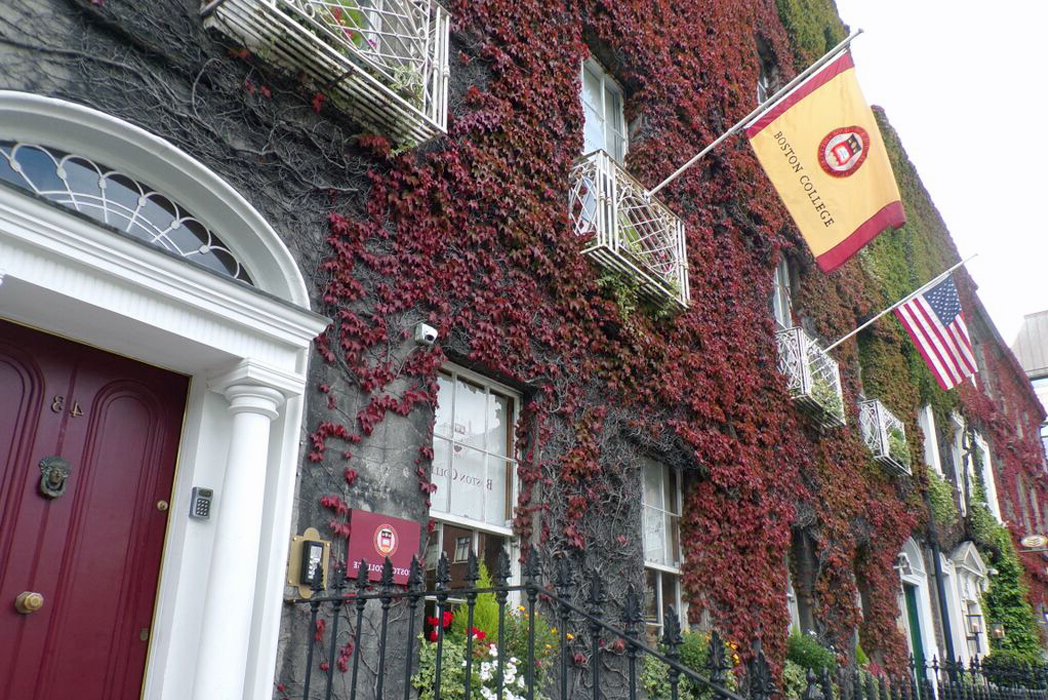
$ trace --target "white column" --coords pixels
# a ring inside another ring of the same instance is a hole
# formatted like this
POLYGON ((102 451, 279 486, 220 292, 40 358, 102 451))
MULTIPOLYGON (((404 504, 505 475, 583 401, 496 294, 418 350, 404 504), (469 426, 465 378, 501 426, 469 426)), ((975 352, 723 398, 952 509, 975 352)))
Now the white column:
POLYGON ((212 383, 212 387, 223 394, 230 402, 231 423, 229 447, 224 478, 215 500, 215 533, 203 615, 193 696, 194 700, 242 700, 252 619, 271 425, 285 399, 285 394, 272 387, 244 381, 212 383))

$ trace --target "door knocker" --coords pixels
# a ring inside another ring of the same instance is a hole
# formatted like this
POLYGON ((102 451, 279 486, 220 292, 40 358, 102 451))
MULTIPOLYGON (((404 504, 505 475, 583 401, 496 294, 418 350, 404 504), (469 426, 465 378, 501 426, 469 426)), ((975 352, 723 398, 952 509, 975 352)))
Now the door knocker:
POLYGON ((41 493, 50 498, 56 498, 64 494, 67 480, 71 470, 69 463, 63 458, 56 456, 50 456, 42 459, 39 464, 42 475, 40 485, 41 493))

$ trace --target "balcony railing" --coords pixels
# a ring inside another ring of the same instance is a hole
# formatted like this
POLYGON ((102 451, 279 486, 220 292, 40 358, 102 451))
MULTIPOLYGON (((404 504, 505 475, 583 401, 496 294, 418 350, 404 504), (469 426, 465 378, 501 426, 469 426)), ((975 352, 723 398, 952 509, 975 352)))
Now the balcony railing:
POLYGON ((777 332, 778 360, 778 369, 787 379, 788 388, 795 402, 811 414, 818 423, 826 428, 845 425, 845 416, 838 365, 801 327, 794 327, 777 332))
POLYGON ((305 75, 316 90, 365 125, 403 145, 416 145, 446 131, 449 15, 435 0, 211 0, 201 10, 206 26, 213 26, 259 56, 295 75, 305 75))
POLYGON ((860 401, 859 408, 859 421, 863 439, 876 461, 893 472, 907 475, 911 474, 910 454, 903 423, 878 400, 860 401))
POLYGON ((576 163, 571 173, 570 213, 577 235, 589 238, 583 252, 603 267, 624 273, 637 282, 642 295, 658 302, 668 299, 682 308, 686 308, 690 300, 683 222, 662 203, 648 196, 647 189, 632 177, 605 152, 599 150, 585 156, 576 163))

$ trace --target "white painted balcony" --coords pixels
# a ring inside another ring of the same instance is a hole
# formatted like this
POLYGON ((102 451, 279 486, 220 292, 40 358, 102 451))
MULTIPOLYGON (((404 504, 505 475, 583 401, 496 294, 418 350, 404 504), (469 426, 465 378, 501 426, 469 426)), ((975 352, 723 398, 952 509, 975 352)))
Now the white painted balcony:
POLYGON ((859 403, 859 419, 862 436, 865 443, 870 450, 875 460, 887 469, 898 474, 911 475, 910 453, 906 438, 904 424, 878 400, 867 400, 859 403))
POLYGON ((838 364, 801 327, 794 327, 778 331, 776 335, 778 354, 778 369, 787 379, 788 388, 794 401, 810 414, 817 423, 824 427, 836 427, 845 425, 845 414, 838 364))
POLYGON ((583 252, 601 266, 626 275, 636 282, 642 295, 658 303, 668 300, 680 308, 687 308, 690 298, 683 222, 662 203, 648 195, 647 189, 631 176, 604 151, 599 150, 582 157, 571 171, 570 213, 577 235, 587 238, 583 252))
POLYGON ((402 146, 414 146, 446 132, 448 75, 449 14, 434 0, 210 0, 201 10, 206 26, 216 28, 258 56, 295 76, 305 76, 312 88, 363 125, 385 135, 402 146))

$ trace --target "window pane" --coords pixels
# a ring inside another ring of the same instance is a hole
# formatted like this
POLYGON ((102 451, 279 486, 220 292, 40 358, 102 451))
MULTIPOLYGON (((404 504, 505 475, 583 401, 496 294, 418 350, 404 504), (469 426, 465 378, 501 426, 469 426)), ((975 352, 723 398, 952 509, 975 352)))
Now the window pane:
POLYGON ((668 533, 668 555, 667 564, 673 566, 679 567, 681 562, 680 551, 679 516, 672 515, 667 515, 668 525, 667 523, 668 533))
POLYGON ((663 466, 645 459, 644 466, 644 487, 643 504, 661 509, 665 506, 662 499, 663 479, 663 466))
POLYGON ((586 65, 583 70, 583 77, 582 94, 584 105, 590 107, 598 114, 602 116, 601 83, 601 79, 598 73, 590 66, 586 65))
POLYGON ((479 532, 479 555, 493 580, 497 567, 499 552, 506 549, 507 538, 502 536, 483 532, 479 532))
POLYGON ((477 520, 483 520, 486 482, 484 468, 484 456, 480 451, 455 445, 451 473, 451 491, 449 513, 477 520))
POLYGON ((483 448, 484 438, 486 427, 486 394, 484 388, 460 378, 456 384, 454 427, 454 439, 474 447, 483 448))
POLYGON ((668 563, 666 559, 666 547, 667 547, 664 515, 662 511, 649 507, 643 507, 644 529, 643 537, 644 541, 645 561, 664 565, 668 563))
POLYGON ((668 607, 672 605, 679 621, 680 617, 680 602, 678 594, 678 581, 676 576, 661 572, 662 592, 662 611, 665 619, 668 607))
POLYGON ((450 458, 451 454, 450 443, 442 438, 434 437, 433 445, 434 449, 434 456, 431 479, 437 488, 431 495, 431 508, 443 512, 449 512, 449 505, 448 498, 451 492, 450 483, 450 458))
POLYGON ((513 422, 513 400, 506 396, 492 392, 488 395, 488 436, 486 448, 489 452, 501 456, 508 456, 512 440, 514 427, 513 422))
POLYGON ((626 146, 625 139, 621 133, 610 129, 607 136, 608 140, 607 150, 614 160, 620 164, 624 161, 626 150, 626 146))
POLYGON ((644 611, 644 616, 647 621, 657 624, 659 617, 658 612, 659 608, 658 593, 658 580, 659 572, 651 569, 645 569, 644 611))
POLYGON ((449 569, 451 576, 451 587, 461 587, 466 585, 465 580, 467 569, 465 554, 461 560, 457 558, 462 553, 460 549, 465 541, 466 551, 472 546, 473 534, 472 530, 444 523, 443 528, 442 550, 451 565, 449 569))
POLYGON ((657 643, 661 630, 659 611, 661 606, 658 597, 660 592, 659 581, 659 572, 646 568, 645 573, 644 606, 645 630, 649 642, 653 644, 657 643))
POLYGON ((510 514, 509 508, 511 495, 508 490, 511 483, 512 469, 511 463, 504 460, 488 457, 488 477, 485 486, 485 521, 491 524, 504 525, 510 514))
POLYGON ((612 86, 610 82, 606 82, 607 88, 605 92, 605 119, 610 128, 622 134, 625 130, 623 124, 623 107, 621 94, 618 89, 612 86))
POLYGON ((605 149, 605 141, 603 120, 595 110, 588 105, 584 105, 584 116, 585 120, 584 131, 584 153, 589 153, 593 151, 605 149))
POLYGON ((451 378, 441 373, 438 377, 438 390, 435 425, 434 430, 436 435, 448 437, 452 437, 452 426, 453 418, 452 411, 454 384, 451 378))

